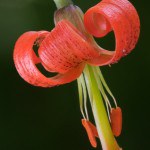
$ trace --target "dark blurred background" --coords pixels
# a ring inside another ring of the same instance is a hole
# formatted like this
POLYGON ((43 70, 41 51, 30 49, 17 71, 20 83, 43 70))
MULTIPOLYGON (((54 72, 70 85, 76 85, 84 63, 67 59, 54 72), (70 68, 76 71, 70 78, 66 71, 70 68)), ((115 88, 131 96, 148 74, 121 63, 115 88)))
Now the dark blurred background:
MULTIPOLYGON (((32 30, 50 30, 54 27, 53 18, 53 14, 56 9, 55 5, 52 0, 0 0, 0 150, 49 150, 47 149, 57 150, 65 149, 66 150, 92 150, 92 149, 80 121, 81 117, 78 101, 78 95, 76 81, 69 84, 57 87, 44 89, 46 88, 33 87, 22 80, 15 69, 13 61, 13 48, 16 40, 24 32, 32 30)), ((123 131, 121 136, 117 139, 124 150, 142 150, 149 149, 150 131, 150 106, 149 94, 150 92, 150 49, 149 47, 150 23, 148 15, 149 13, 149 8, 148 1, 139 1, 131 0, 137 9, 139 13, 141 21, 141 33, 139 41, 134 51, 129 55, 121 60, 118 64, 112 65, 112 67, 102 67, 105 78, 123 110, 123 131)), ((93 5, 99 2, 99 0, 73 0, 84 12, 93 5)), ((107 48, 114 46, 114 41, 109 38, 104 38, 104 41, 98 40, 99 44, 107 48)), ((101 150, 100 143, 96 150, 101 150)))

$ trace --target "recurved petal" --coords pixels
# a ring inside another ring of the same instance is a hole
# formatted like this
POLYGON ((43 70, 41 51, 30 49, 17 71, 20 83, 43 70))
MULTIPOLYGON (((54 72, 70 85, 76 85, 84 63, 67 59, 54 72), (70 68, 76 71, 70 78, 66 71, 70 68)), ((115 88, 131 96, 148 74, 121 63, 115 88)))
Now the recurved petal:
MULTIPOLYGON (((33 51, 33 45, 35 41, 41 37, 45 37, 50 33, 45 31, 41 31, 39 32, 27 32, 22 35, 17 41, 15 45, 14 54, 14 62, 17 69, 17 70, 22 78, 29 83, 36 86, 49 87, 58 85, 70 82, 76 79, 81 73, 84 67, 84 65, 83 63, 64 74, 59 74, 53 77, 49 78, 45 76, 40 72, 36 66, 36 65, 38 58, 36 58, 36 56, 33 51)), ((52 68, 48 68, 50 69, 54 71, 54 69, 52 68)))
POLYGON ((140 23, 138 15, 135 9, 131 3, 129 1, 125 0, 102 0, 101 2, 87 11, 84 16, 84 20, 85 26, 89 33, 93 34, 94 36, 101 37, 105 35, 111 31, 112 30, 114 31, 116 43, 115 51, 110 53, 109 54, 107 50, 100 50, 100 54, 99 58, 89 60, 88 63, 95 65, 100 65, 98 66, 106 65, 117 62, 120 58, 128 54, 135 46, 138 40, 140 31, 140 23))
POLYGON ((84 61, 94 58, 99 56, 99 54, 95 49, 91 43, 90 44, 73 24, 66 20, 61 20, 63 21, 59 21, 55 28, 51 31, 49 35, 44 39, 39 48, 39 51, 38 51, 40 59, 44 62, 45 65, 51 67, 51 68, 55 68, 56 72, 65 73, 73 68, 77 66, 84 61))

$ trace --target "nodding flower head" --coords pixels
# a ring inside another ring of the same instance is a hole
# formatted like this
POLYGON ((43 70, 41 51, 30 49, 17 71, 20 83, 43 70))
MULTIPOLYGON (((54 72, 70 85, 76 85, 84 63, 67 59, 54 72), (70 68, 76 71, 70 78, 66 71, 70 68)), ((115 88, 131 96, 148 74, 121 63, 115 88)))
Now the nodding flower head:
MULTIPOLYGON (((118 150, 120 149, 113 135, 118 136, 121 134, 122 122, 122 112, 109 88, 106 83, 102 74, 98 66, 110 65, 115 63, 123 57, 130 53, 134 48, 138 40, 140 31, 140 23, 138 15, 133 5, 127 0, 103 0, 96 5, 92 7, 84 14, 79 7, 76 6, 69 0, 69 6, 66 0, 62 0, 59 6, 64 6, 56 11, 54 15, 55 28, 51 31, 30 31, 23 34, 16 42, 14 50, 14 61, 18 72, 23 79, 34 86, 49 87, 65 84, 77 79, 79 92, 80 108, 83 118, 82 123, 87 132, 90 142, 93 147, 97 147, 96 137, 100 138, 102 146, 104 150, 118 150), (106 35, 113 30, 115 36, 116 44, 114 51, 110 51, 100 47, 94 40, 93 36, 101 38, 106 35), (86 106, 88 95, 96 124, 96 128, 89 120, 88 111, 86 106), (37 64, 41 64, 47 71, 56 73, 58 74, 52 77, 48 77, 41 73, 37 67, 37 64), (38 55, 36 55, 33 49, 35 44, 38 48, 38 55), (108 98, 107 94, 109 94, 113 101, 115 108, 113 108, 112 103, 108 98), (104 100, 107 112, 106 113, 103 103, 104 100)), ((58 4, 59 0, 53 0, 58 4)))

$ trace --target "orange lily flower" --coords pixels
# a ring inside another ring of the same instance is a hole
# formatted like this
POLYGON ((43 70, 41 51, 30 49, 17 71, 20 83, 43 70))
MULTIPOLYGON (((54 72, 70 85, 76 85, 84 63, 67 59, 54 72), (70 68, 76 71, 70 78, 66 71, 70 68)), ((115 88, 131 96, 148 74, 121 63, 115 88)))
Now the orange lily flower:
POLYGON ((140 21, 137 12, 132 4, 127 0, 103 0, 91 8, 84 14, 82 12, 80 8, 72 4, 72 0, 54 0, 59 9, 55 13, 54 19, 55 23, 55 28, 51 31, 30 31, 23 34, 16 42, 14 50, 14 61, 18 72, 25 81, 35 86, 46 87, 52 87, 68 83, 74 80, 78 79, 78 87, 79 91, 80 107, 83 118, 82 123, 86 130, 90 141, 93 147, 97 147, 96 137, 100 138, 103 150, 118 150, 120 149, 113 135, 118 136, 121 134, 122 124, 122 112, 106 83, 98 66, 110 65, 115 63, 128 54, 133 50, 138 40, 140 31, 140 21), (112 31, 114 32, 116 43, 115 51, 110 51, 102 48, 96 43, 92 35, 100 38, 112 31), (87 93, 88 93, 96 125, 96 128, 89 120, 88 111, 86 106, 87 98, 87 93), (41 73, 37 67, 39 63, 48 71, 56 73, 58 74, 52 77, 47 77, 41 73), (106 90, 113 100, 116 108, 112 108, 111 104, 105 92, 106 90), (33 49, 34 44, 38 46, 38 55, 36 55, 33 49), (107 115, 102 99, 103 98, 106 105, 107 115))

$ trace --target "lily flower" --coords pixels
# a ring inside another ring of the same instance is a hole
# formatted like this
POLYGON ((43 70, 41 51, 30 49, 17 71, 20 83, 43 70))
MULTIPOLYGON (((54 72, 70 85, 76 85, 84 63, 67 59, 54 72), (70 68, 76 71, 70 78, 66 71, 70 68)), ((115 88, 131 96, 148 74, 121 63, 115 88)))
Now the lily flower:
POLYGON ((84 14, 80 8, 74 5, 71 0, 54 0, 58 9, 54 15, 55 28, 51 31, 29 31, 20 36, 15 45, 14 52, 14 62, 17 70, 21 77, 27 82, 35 86, 46 87, 53 87, 71 82, 77 79, 78 84, 80 109, 83 117, 81 121, 87 133, 90 142, 93 147, 97 146, 96 138, 100 138, 101 143, 103 150, 117 150, 121 149, 117 143, 114 136, 118 136, 121 134, 122 124, 122 112, 120 107, 118 107, 116 100, 105 81, 101 72, 99 66, 110 65, 115 63, 128 54, 133 50, 138 40, 140 31, 140 21, 136 10, 132 4, 127 0, 103 0, 96 5, 92 7, 84 14), (114 51, 107 50, 99 46, 94 40, 93 36, 101 38, 108 34, 108 33, 112 31, 114 32, 116 42, 116 46, 114 51), (58 74, 52 77, 48 77, 41 73, 37 67, 39 63, 48 71, 56 73, 58 74), (90 122, 87 107, 87 100, 88 96, 96 126, 90 122), (38 55, 34 52, 33 48, 34 44, 38 46, 38 55), (109 100, 107 95, 111 96, 113 103, 109 100), (113 104, 115 108, 112 107, 113 104))

